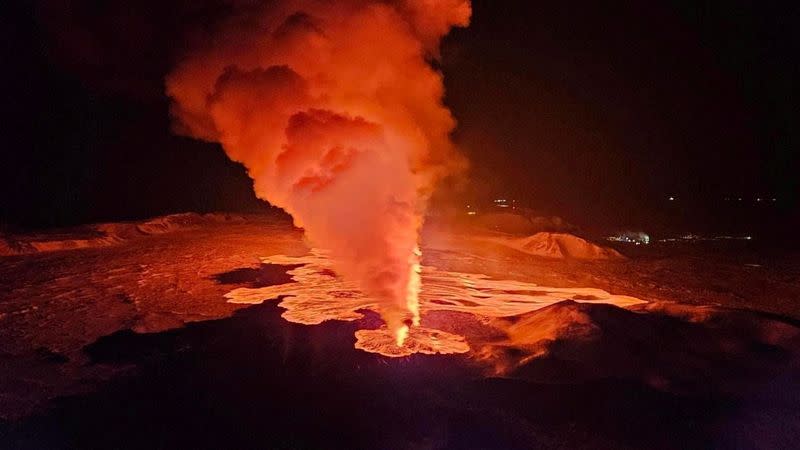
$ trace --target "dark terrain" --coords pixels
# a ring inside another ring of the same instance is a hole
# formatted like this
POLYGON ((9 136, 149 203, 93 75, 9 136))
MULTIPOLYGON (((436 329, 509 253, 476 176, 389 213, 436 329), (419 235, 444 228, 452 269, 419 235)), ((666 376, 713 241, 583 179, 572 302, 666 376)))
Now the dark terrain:
MULTIPOLYGON (((723 448, 789 448, 800 434, 798 264, 790 252, 779 257, 752 250, 693 247, 621 248, 630 258, 619 262, 584 262, 538 258, 464 235, 431 228, 423 238, 423 263, 446 269, 535 282, 545 286, 587 286, 639 297, 652 303, 631 311, 614 306, 562 302, 515 320, 517 325, 556 324, 562 327, 552 340, 529 346, 497 347, 506 359, 521 361, 532 348, 546 351, 502 376, 494 375, 479 352, 482 336, 466 334, 476 353, 388 358, 354 349, 355 329, 379 327, 380 318, 369 310, 361 321, 304 326, 284 321, 276 301, 250 306, 226 303, 223 294, 237 287, 256 287, 287 282, 291 266, 259 265, 259 255, 305 253, 300 234, 284 223, 252 218, 234 223, 200 223, 90 248, 12 256, 0 258, 2 359, 0 405, 5 418, 0 427, 2 448, 723 448)), ((456 313, 430 313, 428 320, 466 329, 482 329, 456 313)))

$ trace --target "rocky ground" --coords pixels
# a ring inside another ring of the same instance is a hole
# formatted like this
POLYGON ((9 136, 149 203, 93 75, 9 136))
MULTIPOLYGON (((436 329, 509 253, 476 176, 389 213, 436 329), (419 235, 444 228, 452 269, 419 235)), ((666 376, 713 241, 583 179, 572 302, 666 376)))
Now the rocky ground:
POLYGON ((646 249, 617 248, 626 258, 585 259, 541 254, 556 245, 552 237, 533 243, 534 255, 501 240, 518 238, 431 223, 422 237, 423 264, 441 269, 559 288, 596 288, 648 302, 627 308, 567 301, 514 317, 498 318, 447 310, 428 313, 422 324, 464 336, 471 349, 467 354, 388 358, 354 349, 356 330, 379 327, 379 316, 367 310, 357 322, 330 321, 311 326, 293 324, 280 317, 284 310, 271 300, 257 305, 227 302, 232 290, 290 283, 292 266, 263 266, 261 258, 273 255, 303 256, 309 252, 301 233, 281 218, 193 216, 48 234, 4 237, 6 253, 0 260, 0 439, 12 448, 272 447, 277 448, 650 448, 698 447, 781 448, 800 436, 800 392, 795 381, 800 373, 800 260, 797 256, 753 249, 652 246, 646 249))

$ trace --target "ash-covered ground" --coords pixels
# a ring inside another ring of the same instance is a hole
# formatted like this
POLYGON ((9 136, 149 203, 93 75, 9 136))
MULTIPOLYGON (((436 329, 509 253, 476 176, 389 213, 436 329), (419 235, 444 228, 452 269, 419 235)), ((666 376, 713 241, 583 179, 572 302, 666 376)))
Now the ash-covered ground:
POLYGON ((511 236, 431 223, 422 236, 423 285, 438 289, 423 302, 424 342, 455 337, 455 352, 404 353, 393 358, 364 351, 358 340, 380 329, 381 320, 363 299, 349 299, 351 308, 325 308, 331 319, 315 325, 298 297, 344 292, 333 273, 308 259, 311 250, 287 220, 266 217, 186 214, 127 224, 106 224, 59 232, 2 237, 0 263, 0 440, 5 448, 790 448, 800 434, 800 257, 789 252, 765 253, 751 247, 691 247, 666 244, 613 251, 567 235, 511 236))

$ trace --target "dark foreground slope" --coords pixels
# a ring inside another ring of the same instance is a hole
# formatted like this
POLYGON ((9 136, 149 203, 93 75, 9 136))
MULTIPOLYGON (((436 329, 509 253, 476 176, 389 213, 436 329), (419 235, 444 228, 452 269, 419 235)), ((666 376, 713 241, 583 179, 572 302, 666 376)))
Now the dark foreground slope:
MULTIPOLYGON (((781 448, 797 439, 798 386, 790 380, 799 372, 761 373, 756 391, 743 396, 721 390, 713 385, 686 393, 672 393, 626 377, 590 377, 584 380, 533 381, 527 377, 486 378, 475 364, 463 356, 416 356, 400 359, 387 359, 353 349, 354 324, 341 322, 309 327, 284 322, 274 302, 241 310, 229 318, 191 324, 184 328, 147 335, 122 331, 100 339, 84 349, 94 365, 135 366, 90 394, 61 398, 50 410, 23 421, 4 424, 1 436, 7 448, 548 448, 708 448, 712 447, 781 448)), ((377 318, 370 315, 365 320, 377 323, 377 318)))

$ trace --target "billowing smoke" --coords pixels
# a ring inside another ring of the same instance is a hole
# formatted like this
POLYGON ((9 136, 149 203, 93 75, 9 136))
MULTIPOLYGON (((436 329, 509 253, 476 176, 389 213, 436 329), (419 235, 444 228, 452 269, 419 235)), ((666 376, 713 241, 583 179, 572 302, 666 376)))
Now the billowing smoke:
POLYGON ((443 75, 427 63, 438 56, 439 41, 454 26, 467 26, 472 11, 468 0, 285 0, 258 7, 247 1, 197 49, 187 55, 165 80, 177 131, 188 136, 221 143, 229 157, 244 164, 252 178, 257 196, 287 211, 313 244, 330 251, 338 272, 378 302, 382 316, 401 344, 410 324, 419 321, 417 297, 419 286, 417 240, 427 202, 438 180, 463 168, 464 163, 448 137, 456 123, 443 104, 443 75))

